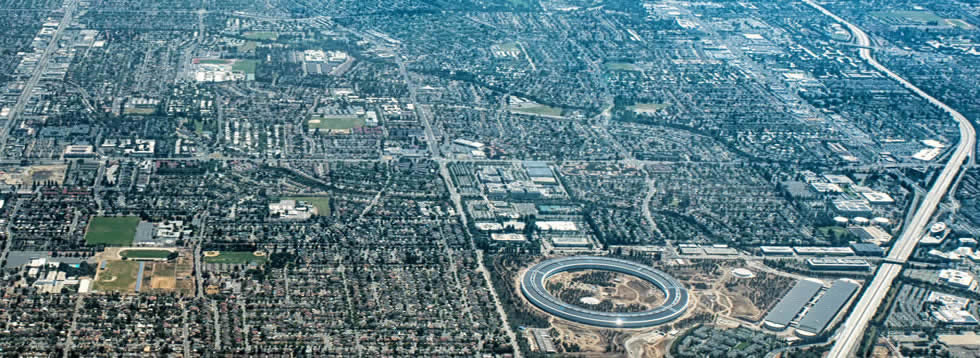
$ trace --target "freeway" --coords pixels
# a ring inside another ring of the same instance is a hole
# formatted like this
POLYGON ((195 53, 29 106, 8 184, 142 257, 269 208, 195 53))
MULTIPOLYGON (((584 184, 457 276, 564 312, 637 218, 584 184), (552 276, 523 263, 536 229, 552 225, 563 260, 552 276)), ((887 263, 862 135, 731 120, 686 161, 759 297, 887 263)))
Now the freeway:
POLYGON ((521 278, 521 290, 526 299, 540 309, 552 315, 575 322, 601 327, 616 328, 643 328, 667 323, 683 315, 690 302, 687 290, 677 281, 662 271, 626 260, 594 256, 575 256, 546 260, 528 269, 521 278), (605 312, 589 310, 563 302, 546 290, 547 279, 561 272, 584 270, 588 269, 618 272, 637 277, 649 282, 666 294, 663 305, 650 310, 638 312, 605 312))
POLYGON ((974 162, 973 152, 976 146, 976 133, 970 121, 959 112, 923 91, 880 63, 872 56, 870 38, 862 29, 848 22, 811 0, 803 0, 805 3, 847 27, 854 36, 858 46, 860 57, 876 69, 901 84, 906 88, 949 114, 958 122, 960 131, 960 141, 947 163, 911 219, 906 223, 903 231, 896 241, 889 253, 888 258, 892 263, 882 264, 878 271, 838 333, 835 343, 830 352, 829 357, 840 358, 852 356, 857 349, 866 328, 902 268, 898 263, 904 263, 912 253, 934 213, 939 203, 946 194, 966 161, 974 162))

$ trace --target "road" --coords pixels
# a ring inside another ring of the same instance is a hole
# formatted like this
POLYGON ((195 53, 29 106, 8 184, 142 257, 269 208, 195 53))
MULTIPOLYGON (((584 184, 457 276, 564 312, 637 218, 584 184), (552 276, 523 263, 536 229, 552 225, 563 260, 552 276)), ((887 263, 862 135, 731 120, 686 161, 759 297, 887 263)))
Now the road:
POLYGON ((485 281, 485 284, 489 287, 489 291, 494 302, 495 308, 502 321, 502 326, 510 340, 514 350, 514 358, 523 358, 518 342, 518 338, 514 331, 512 330, 505 311, 497 294, 493 286, 489 271, 485 268, 484 263, 483 250, 476 250, 477 261, 478 265, 478 270, 482 275, 485 281))
POLYGON ((179 303, 181 310, 181 318, 182 322, 181 326, 182 348, 184 355, 184 357, 192 357, 191 353, 190 334, 189 329, 188 310, 186 306, 187 303, 182 297, 179 303))
POLYGON ((193 242, 194 258, 193 262, 196 288, 195 293, 195 297, 204 297, 205 293, 203 283, 203 267, 201 251, 202 249, 201 244, 203 240, 205 230, 203 225, 207 222, 207 211, 203 211, 195 220, 196 224, 193 242))
POLYGON ((13 237, 13 233, 12 229, 13 225, 13 218, 16 218, 18 212, 20 207, 21 202, 20 200, 16 200, 13 205, 15 206, 10 210, 10 214, 8 216, 9 220, 4 226, 4 245, 2 251, 0 251, 0 264, 6 264, 6 260, 12 245, 13 237))
POLYGON ((409 91, 409 100, 413 107, 419 119, 423 123, 425 137, 432 159, 440 159, 441 155, 439 143, 434 134, 434 131, 430 119, 431 113, 417 101, 417 86, 408 73, 405 63, 401 56, 395 56, 401 77, 406 84, 409 91))
POLYGON ((951 115, 959 123, 960 137, 958 145, 913 216, 906 224, 904 229, 889 252, 888 260, 896 263, 882 264, 872 281, 858 301, 852 313, 844 323, 828 356, 832 358, 840 358, 852 356, 857 349, 868 325, 902 268, 900 264, 906 261, 916 246, 939 203, 948 191, 964 163, 969 159, 972 163, 973 153, 976 146, 976 133, 971 123, 959 112, 923 91, 881 64, 872 56, 870 38, 862 29, 848 22, 811 0, 802 0, 807 4, 845 26, 851 31, 858 45, 860 57, 870 65, 924 99, 951 115))
POLYGON ((21 93, 18 98, 16 103, 8 115, 8 119, 0 133, 0 156, 2 156, 5 150, 10 131, 16 121, 18 115, 23 111, 33 94, 34 88, 39 82, 47 67, 47 63, 53 53, 58 49, 58 45, 61 36, 64 30, 72 20, 72 16, 77 6, 78 0, 73 0, 63 7, 64 13, 55 32, 52 36, 49 44, 45 49, 32 74, 23 88, 21 93))
POLYGON ((80 293, 76 298, 70 327, 66 335, 62 358, 68 358, 74 346, 73 338, 77 331, 77 324, 80 313, 83 308, 85 295, 80 293))
POLYGON ((211 311, 213 314, 213 319, 214 341, 215 351, 221 351, 221 332, 220 317, 216 302, 212 300, 210 301, 211 311))
MULTIPOLYGON (((518 343, 518 337, 509 324, 508 318, 494 287, 489 273, 484 264, 484 258, 482 250, 477 249, 475 242, 472 236, 468 235, 470 249, 475 252, 478 266, 477 270, 482 276, 494 302, 495 307, 502 323, 502 327, 507 335, 513 348, 513 353, 515 358, 522 358, 523 356, 518 343)), ((439 160, 440 170, 440 174, 446 184, 457 215, 459 216, 463 227, 468 227, 467 217, 464 213, 461 197, 453 182, 445 160, 439 160)))

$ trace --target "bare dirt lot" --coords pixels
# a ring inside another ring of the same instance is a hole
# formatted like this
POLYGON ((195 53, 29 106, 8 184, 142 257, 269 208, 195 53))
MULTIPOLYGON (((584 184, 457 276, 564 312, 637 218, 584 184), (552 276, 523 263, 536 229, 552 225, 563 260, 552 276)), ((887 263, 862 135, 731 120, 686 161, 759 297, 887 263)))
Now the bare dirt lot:
POLYGON ((64 182, 67 166, 65 165, 38 165, 27 167, 18 167, 0 168, 0 180, 6 184, 11 185, 33 184, 51 181, 60 184, 64 182))
POLYGON ((780 276, 765 272, 757 272, 755 277, 749 278, 739 278, 729 275, 720 287, 719 293, 728 297, 732 303, 732 309, 731 316, 753 322, 759 321, 762 317, 789 289, 794 282, 792 278, 780 276))

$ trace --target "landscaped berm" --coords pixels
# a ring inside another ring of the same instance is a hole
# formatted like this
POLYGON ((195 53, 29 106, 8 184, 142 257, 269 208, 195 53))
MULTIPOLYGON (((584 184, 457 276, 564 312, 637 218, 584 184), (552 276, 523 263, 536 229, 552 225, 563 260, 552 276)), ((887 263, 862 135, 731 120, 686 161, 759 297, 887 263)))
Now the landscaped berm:
POLYGON ((94 216, 89 224, 85 236, 86 245, 128 246, 132 244, 140 218, 135 216, 122 216, 114 217, 94 216))

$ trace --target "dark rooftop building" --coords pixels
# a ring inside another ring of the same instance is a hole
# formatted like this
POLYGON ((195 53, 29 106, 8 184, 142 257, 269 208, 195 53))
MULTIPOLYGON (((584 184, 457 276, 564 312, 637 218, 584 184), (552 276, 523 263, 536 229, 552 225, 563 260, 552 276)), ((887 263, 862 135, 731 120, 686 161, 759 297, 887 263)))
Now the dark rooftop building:
POLYGON ((859 286, 854 282, 846 280, 836 280, 828 290, 817 301, 810 309, 800 322, 797 331, 799 335, 810 336, 820 334, 836 316, 857 290, 859 286))
POLYGON ((818 282, 807 280, 800 280, 796 284, 776 305, 767 315, 764 320, 764 325, 773 330, 781 330, 787 327, 789 324, 803 308, 817 293, 822 288, 822 284, 818 282))
POLYGON ((884 250, 878 246, 874 244, 868 243, 853 243, 849 245, 857 255, 862 256, 884 256, 884 250))

